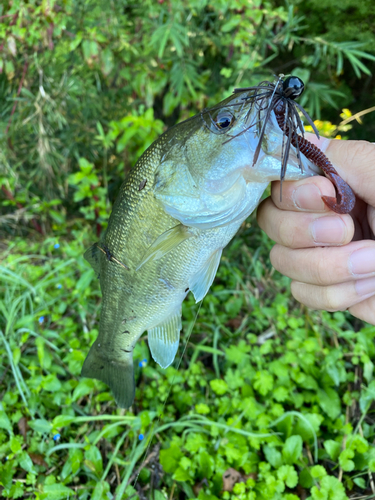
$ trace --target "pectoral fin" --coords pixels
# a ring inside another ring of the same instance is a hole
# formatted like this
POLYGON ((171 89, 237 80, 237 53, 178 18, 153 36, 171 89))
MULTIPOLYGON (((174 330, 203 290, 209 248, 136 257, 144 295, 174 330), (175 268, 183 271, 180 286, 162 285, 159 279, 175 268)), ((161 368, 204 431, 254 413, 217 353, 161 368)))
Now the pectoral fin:
POLYGON ((221 248, 213 253, 211 257, 206 264, 204 268, 194 275, 189 282, 189 288, 193 293, 197 303, 204 298, 208 291, 214 279, 219 265, 222 252, 221 248))
POLYGON ((184 241, 193 236, 187 227, 179 223, 178 225, 166 231, 157 238, 151 245, 146 252, 136 270, 137 271, 147 262, 151 260, 157 260, 161 258, 169 252, 175 248, 184 241))
POLYGON ((89 263, 97 274, 98 278, 100 274, 100 251, 98 247, 98 243, 95 243, 87 249, 84 254, 84 257, 89 263))
POLYGON ((148 330, 148 341, 153 359, 163 368, 167 368, 173 361, 178 350, 181 325, 181 310, 180 310, 169 316, 167 320, 153 328, 148 330))
POLYGON ((82 368, 81 376, 91 378, 99 379, 108 385, 112 391, 118 406, 122 408, 129 408, 133 402, 135 394, 135 387, 133 365, 133 353, 132 351, 121 359, 113 359, 109 360, 102 357, 96 341, 92 346, 82 368))

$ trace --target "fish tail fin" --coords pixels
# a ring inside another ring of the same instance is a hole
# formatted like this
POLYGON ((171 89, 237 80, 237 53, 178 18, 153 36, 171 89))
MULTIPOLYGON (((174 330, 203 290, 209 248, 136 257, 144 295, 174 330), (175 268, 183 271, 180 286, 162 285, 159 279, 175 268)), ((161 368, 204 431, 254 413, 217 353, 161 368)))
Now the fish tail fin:
POLYGON ((82 369, 81 376, 91 378, 99 379, 109 386, 119 407, 124 408, 128 408, 132 405, 135 395, 135 386, 132 353, 120 360, 105 360, 100 355, 100 350, 95 342, 92 346, 84 362, 82 369))

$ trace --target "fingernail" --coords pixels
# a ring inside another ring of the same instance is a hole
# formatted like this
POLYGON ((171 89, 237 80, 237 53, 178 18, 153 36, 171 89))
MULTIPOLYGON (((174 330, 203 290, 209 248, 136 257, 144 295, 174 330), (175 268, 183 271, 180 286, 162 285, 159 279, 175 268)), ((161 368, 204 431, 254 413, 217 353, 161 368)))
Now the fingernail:
POLYGON ((352 253, 349 259, 349 269, 353 275, 365 275, 371 273, 375 273, 375 248, 362 248, 352 253))
POLYGON ((315 220, 311 225, 311 230, 314 241, 318 244, 340 244, 344 241, 346 234, 346 227, 344 223, 340 217, 331 216, 327 216, 315 220))
POLYGON ((299 208, 306 210, 317 211, 315 210, 321 211, 325 209, 325 206, 321 197, 322 194, 319 188, 314 184, 306 184, 298 187, 293 193, 292 197, 295 205, 299 208))
POLYGON ((368 296, 375 294, 375 277, 371 277, 373 278, 369 278, 356 281, 355 286, 358 295, 362 297, 367 295, 368 296))

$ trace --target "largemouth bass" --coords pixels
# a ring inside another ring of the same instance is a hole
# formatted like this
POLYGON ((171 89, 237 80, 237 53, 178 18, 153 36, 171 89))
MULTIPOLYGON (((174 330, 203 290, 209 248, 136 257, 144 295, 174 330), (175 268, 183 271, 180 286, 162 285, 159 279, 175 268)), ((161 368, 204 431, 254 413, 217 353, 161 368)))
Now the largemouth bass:
MULTIPOLYGON (((278 123, 274 112, 265 106, 254 106, 254 88, 237 92, 213 107, 167 130, 142 155, 121 188, 112 211, 105 236, 86 251, 85 256, 98 274, 103 297, 98 338, 93 344, 83 366, 82 376, 100 379, 109 385, 119 406, 126 408, 132 404, 135 392, 133 369, 133 349, 140 336, 147 330, 149 345, 153 359, 164 369, 173 362, 178 347, 181 327, 181 303, 191 290, 197 302, 205 297, 215 277, 223 250, 234 236, 242 223, 256 207, 269 182, 280 178, 281 160, 283 153, 285 134, 278 123), (257 161, 253 166, 255 152, 257 161)), ((289 144, 288 159, 284 167, 284 180, 295 180, 318 174, 319 170, 296 148, 289 144)))

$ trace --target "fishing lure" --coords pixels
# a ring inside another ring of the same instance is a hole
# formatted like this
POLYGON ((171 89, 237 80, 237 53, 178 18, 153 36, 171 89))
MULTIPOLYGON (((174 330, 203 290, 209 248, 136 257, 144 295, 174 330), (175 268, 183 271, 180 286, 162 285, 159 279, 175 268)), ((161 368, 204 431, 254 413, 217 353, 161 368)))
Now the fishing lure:
POLYGON ((258 86, 243 88, 235 88, 234 93, 241 93, 247 91, 254 91, 253 95, 244 98, 253 100, 252 105, 257 107, 260 122, 261 113, 265 112, 262 122, 262 127, 259 134, 259 141, 253 159, 253 166, 255 166, 260 153, 267 124, 273 111, 280 129, 285 133, 282 146, 282 161, 280 181, 284 181, 291 145, 296 148, 300 169, 304 171, 300 157, 301 153, 324 172, 325 176, 332 182, 336 190, 336 197, 321 196, 324 202, 332 211, 341 214, 348 213, 354 209, 356 198, 351 188, 339 175, 325 154, 315 145, 309 142, 304 136, 304 128, 298 110, 302 113, 319 139, 319 134, 310 116, 295 100, 302 95, 305 86, 302 80, 296 76, 289 76, 284 80, 281 74, 275 83, 267 81, 261 82, 258 86))

